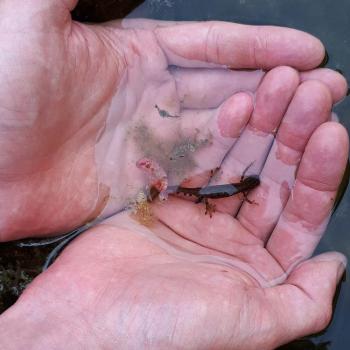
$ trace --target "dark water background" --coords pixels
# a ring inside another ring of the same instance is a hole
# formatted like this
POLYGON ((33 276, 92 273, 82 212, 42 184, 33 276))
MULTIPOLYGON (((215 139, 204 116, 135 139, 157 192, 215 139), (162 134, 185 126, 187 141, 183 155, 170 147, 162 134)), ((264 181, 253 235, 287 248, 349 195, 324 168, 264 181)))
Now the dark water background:
MULTIPOLYGON (((138 5, 128 17, 141 17, 168 20, 220 20, 250 24, 267 24, 286 26, 306 31, 320 38, 327 48, 329 59, 326 66, 341 71, 350 82, 350 0, 195 0, 149 0, 143 2, 139 0, 81 0, 77 8, 73 13, 74 18, 78 20, 95 22, 102 21, 123 17, 138 5)), ((48 253, 54 245, 38 248, 18 248, 12 243, 0 244, 0 313, 12 304, 28 282, 38 273, 48 253)), ((299 350, 318 349, 341 350, 350 349, 350 281, 344 281, 341 285, 338 296, 333 320, 327 329, 320 334, 296 341, 279 349, 284 350, 301 349, 299 350)), ((316 253, 332 250, 343 252, 350 260, 350 239, 349 235, 350 219, 350 190, 348 189, 332 218, 326 233, 318 248, 316 253)), ((350 132, 350 97, 348 97, 334 108, 341 122, 350 132)))

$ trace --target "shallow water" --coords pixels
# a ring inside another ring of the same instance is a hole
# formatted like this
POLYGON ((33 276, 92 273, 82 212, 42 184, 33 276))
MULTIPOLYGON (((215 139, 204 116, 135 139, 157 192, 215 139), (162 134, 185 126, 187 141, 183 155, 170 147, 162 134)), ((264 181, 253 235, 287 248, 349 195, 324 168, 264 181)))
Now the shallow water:
MULTIPOLYGON (((321 1, 305 0, 222 0, 215 1, 205 0, 149 0, 144 2, 128 16, 131 17, 142 17, 169 20, 221 20, 252 24, 270 24, 286 26, 308 31, 321 39, 326 46, 329 56, 328 67, 342 71, 346 78, 350 81, 350 2, 346 0, 325 0, 321 1)), ((0 312, 14 302, 17 296, 28 282, 39 272, 47 254, 54 245, 29 250, 29 248, 16 248, 13 243, 0 245, 0 312)), ((350 347, 350 288, 349 281, 344 281, 341 286, 333 319, 329 327, 322 334, 297 341, 280 349, 326 349, 339 350, 350 347)), ((342 252, 350 258, 350 241, 347 236, 348 229, 350 225, 350 190, 348 189, 332 218, 326 233, 316 252, 335 250, 342 252)), ((84 0, 80 5, 86 4, 74 13, 76 17, 84 20, 95 21, 116 18, 121 14, 126 14, 130 7, 124 5, 121 13, 118 5, 123 1, 94 1, 84 0), (100 5, 92 7, 92 3, 100 5)), ((334 108, 341 121, 350 132, 350 98, 346 98, 343 102, 334 108)), ((131 1, 135 4, 141 1, 131 1)))
MULTIPOLYGON (((129 17, 142 17, 169 20, 221 20, 251 24, 268 24, 286 26, 306 31, 320 38, 326 47, 329 57, 326 67, 339 70, 350 82, 350 2, 346 0, 325 0, 321 1, 305 0, 224 0, 217 1, 203 0, 193 0, 189 1, 179 0, 151 0, 145 2, 134 11, 129 17)), ((341 285, 332 322, 326 330, 320 334, 285 346, 280 349, 321 349, 342 350, 350 347, 350 281, 344 281, 341 285)), ((340 251, 350 258, 350 238, 348 237, 350 224, 350 192, 348 188, 331 220, 326 233, 317 249, 316 253, 332 250, 340 251)), ((334 108, 341 122, 350 132, 350 97, 348 97, 334 108)))

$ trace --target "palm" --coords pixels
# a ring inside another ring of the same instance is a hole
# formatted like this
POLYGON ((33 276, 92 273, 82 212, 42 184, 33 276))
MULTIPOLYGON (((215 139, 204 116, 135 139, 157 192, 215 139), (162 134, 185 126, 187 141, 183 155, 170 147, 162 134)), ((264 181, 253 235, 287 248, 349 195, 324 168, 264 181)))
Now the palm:
MULTIPOLYGON (((240 39, 244 44, 241 54, 236 57, 229 52, 218 53, 215 48, 218 44, 214 37, 207 37, 208 29, 215 30, 215 26, 173 27, 156 29, 157 24, 138 22, 129 29, 121 29, 118 23, 107 26, 86 26, 71 22, 68 11, 60 1, 52 1, 47 8, 45 0, 26 5, 27 17, 18 26, 9 24, 18 14, 10 8, 14 4, 8 1, 2 3, 4 13, 9 13, 3 24, 2 44, 11 55, 2 55, 1 66, 12 68, 1 70, 2 80, 7 82, 0 90, 0 104, 3 114, 1 129, 1 177, 3 185, 1 191, 3 221, 1 229, 4 239, 66 231, 93 219, 99 215, 107 215, 122 209, 147 182, 142 173, 135 168, 135 163, 139 158, 150 154, 162 162, 174 182, 205 172, 218 165, 234 141, 226 138, 224 142, 216 137, 218 127, 215 121, 220 107, 236 91, 255 91, 261 77, 261 72, 235 72, 219 69, 198 69, 215 63, 234 66, 238 68, 271 67, 283 62, 306 68, 312 67, 323 53, 314 38, 303 36, 313 54, 307 58, 284 56, 279 42, 271 42, 271 52, 257 55, 262 48, 257 48, 253 58, 249 45, 253 45, 256 33, 239 26, 234 30, 242 32, 240 39), (176 145, 197 142, 202 145, 214 133, 214 145, 206 144, 206 158, 203 154, 196 158, 189 157, 176 165, 177 172, 172 164, 165 164, 176 145), (193 28, 201 45, 183 44, 181 37, 193 28), (160 116, 155 104, 172 115, 180 115, 182 121, 160 116), (196 69, 180 68, 174 71, 168 68, 174 65, 180 67, 195 67, 196 69), (31 196, 27 193, 35 193, 35 202, 31 196), (23 47, 28 48, 23 56, 23 47), (5 185, 10 181, 14 186, 5 185)), ((230 123, 234 125, 233 135, 237 136, 250 114, 252 102, 247 94, 229 101, 226 110, 233 109, 224 128, 230 130, 230 123)), ((217 30, 228 31, 231 25, 217 26, 217 30)), ((295 45, 287 44, 286 50, 295 49, 295 45)), ((75 1, 67 1, 72 7, 75 1)), ((302 42, 296 37, 296 45, 302 42)))
MULTIPOLYGON (((203 90, 198 94, 206 99, 200 102, 196 93, 189 96, 185 89, 179 90, 176 85, 184 85, 190 80, 195 81, 196 77, 180 69, 174 73, 170 72, 167 58, 152 30, 122 30, 113 25, 102 27, 89 27, 56 19, 59 30, 43 32, 40 24, 24 23, 25 36, 21 35, 23 28, 16 28, 3 39, 14 53, 11 57, 4 56, 2 66, 19 67, 11 77, 2 77, 10 83, 0 92, 4 117, 1 150, 11 156, 2 159, 3 179, 17 184, 1 195, 8 207, 26 209, 23 217, 4 215, 9 219, 4 224, 3 232, 13 238, 34 233, 40 234, 65 231, 91 220, 102 212, 107 202, 106 215, 124 208, 128 203, 146 183, 142 172, 136 169, 135 164, 139 158, 149 155, 162 162, 169 174, 173 167, 169 159, 176 145, 189 143, 210 144, 209 139, 217 128, 215 121, 210 124, 222 102, 237 90, 255 90, 262 72, 239 74, 239 78, 247 78, 245 83, 227 83, 234 73, 221 70, 206 72, 214 83, 219 81, 226 93, 218 97, 213 91, 208 96, 203 90), (30 197, 18 194, 24 189, 37 193, 35 206, 30 197), (23 57, 21 49, 28 41, 32 42, 29 53, 23 57), (120 44, 122 38, 122 52, 114 48, 120 44), (175 120, 174 115, 180 115, 184 121, 175 120), (169 113, 165 117, 160 114, 165 110, 169 113), (27 96, 37 96, 29 100, 27 96)), ((216 158, 208 164, 202 163, 200 169, 191 157, 176 163, 182 170, 173 174, 177 181, 218 164, 233 141, 227 140, 225 148, 214 143, 210 151, 216 158)), ((243 115, 240 121, 242 127, 249 116, 250 106, 237 106, 243 115)))
MULTIPOLYGON (((170 343, 178 348, 223 348, 229 344, 245 344, 244 349, 256 349, 258 339, 252 342, 248 334, 239 334, 239 329, 250 329, 261 336, 266 336, 259 323, 262 318, 273 324, 274 310, 269 309, 262 290, 254 278, 239 268, 231 268, 235 263, 231 256, 222 254, 217 258, 218 252, 214 249, 206 248, 179 238, 176 233, 162 225, 158 225, 151 232, 136 223, 126 214, 121 214, 105 224, 87 233, 65 251, 56 264, 45 274, 38 278, 22 297, 22 306, 26 307, 27 303, 39 303, 46 306, 41 308, 45 319, 54 314, 54 319, 59 319, 63 329, 57 336, 63 344, 68 331, 72 326, 72 320, 79 325, 80 332, 91 335, 83 340, 85 344, 91 344, 97 339, 96 347, 105 346, 110 349, 116 342, 122 348, 139 348, 147 346, 155 348, 168 347, 170 343), (199 340, 195 335, 200 329, 206 329, 206 336, 199 340), (256 328, 252 330, 251 323, 256 323, 256 328), (166 238, 168 244, 158 237, 166 238), (55 308, 56 303, 60 304, 60 309, 55 308)), ((210 223, 219 231, 228 229, 215 215, 210 223)), ((272 347, 273 333, 270 341, 263 344, 267 349, 272 347)), ((193 204, 189 204, 197 215, 202 215, 193 204)), ((177 202, 179 212, 185 208, 177 202)), ((70 348, 74 349, 77 345, 74 340, 70 348)), ((246 241, 255 240, 251 237, 244 237, 246 241)), ((262 248, 256 248, 257 254, 262 248)), ((275 263, 270 259, 271 266, 275 263)), ((227 216, 226 220, 233 220, 227 216)))

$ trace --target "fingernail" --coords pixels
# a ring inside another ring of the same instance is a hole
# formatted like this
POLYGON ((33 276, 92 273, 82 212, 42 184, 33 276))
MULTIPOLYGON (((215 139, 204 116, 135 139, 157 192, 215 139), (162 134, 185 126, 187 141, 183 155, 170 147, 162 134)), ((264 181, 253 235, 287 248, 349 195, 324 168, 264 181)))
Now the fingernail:
POLYGON ((325 64, 327 64, 329 60, 329 56, 327 51, 325 51, 325 55, 322 61, 318 67, 318 68, 322 68, 323 67, 327 65, 325 64))
POLYGON ((336 273, 336 277, 338 282, 340 281, 343 275, 347 265, 347 258, 342 254, 338 252, 327 252, 313 258, 318 261, 333 262, 334 262, 338 264, 336 273))
POLYGON ((346 280, 346 270, 345 270, 342 275, 340 282, 345 282, 346 280))
POLYGON ((333 253, 333 261, 338 262, 337 275, 337 279, 338 283, 339 283, 343 276, 346 269, 347 263, 347 259, 344 254, 338 253, 333 253))
POLYGON ((335 309, 338 301, 342 285, 343 282, 345 282, 346 275, 346 271, 345 270, 342 274, 340 280, 338 277, 338 281, 334 295, 332 305, 333 313, 335 309))
POLYGON ((344 273, 346 269, 346 257, 345 259, 345 264, 344 262, 340 262, 337 270, 337 280, 339 283, 345 274, 346 273, 344 273))
POLYGON ((334 70, 343 76, 344 76, 344 74, 342 70, 337 68, 337 69, 334 70))

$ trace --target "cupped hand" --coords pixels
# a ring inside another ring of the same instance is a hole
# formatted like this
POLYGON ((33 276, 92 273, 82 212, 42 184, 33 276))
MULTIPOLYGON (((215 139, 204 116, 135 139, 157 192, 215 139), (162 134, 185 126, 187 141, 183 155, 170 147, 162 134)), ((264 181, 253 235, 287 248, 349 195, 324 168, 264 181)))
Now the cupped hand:
MULTIPOLYGON (((242 71, 241 69, 269 69, 282 64, 289 65, 301 70, 308 70, 318 65, 324 54, 324 48, 318 40, 307 34, 293 30, 274 27, 257 27, 217 22, 188 24, 146 21, 115 22, 103 25, 85 25, 71 21, 70 12, 77 2, 72 0, 36 0, 25 2, 6 0, 1 2, 0 10, 3 15, 0 21, 1 45, 0 71, 2 83, 0 89, 0 192, 1 240, 64 232, 100 217, 111 215, 127 206, 147 183, 147 178, 135 165, 139 158, 152 155, 165 168, 171 181, 175 182, 198 175, 206 178, 209 170, 218 166, 239 135, 250 117, 253 105, 253 97, 264 71, 242 71)), ((311 77, 333 84, 334 101, 343 94, 344 84, 332 73, 328 77, 322 70, 311 77)))
POLYGON ((211 181, 215 183, 225 182, 240 176, 241 169, 253 162, 248 171, 260 173, 261 185, 249 193, 250 202, 234 197, 216 200, 216 211, 211 218, 205 214, 204 205, 174 196, 165 201, 152 202, 153 222, 146 226, 140 224, 130 212, 125 211, 108 219, 88 231, 72 243, 49 269, 38 277, 25 291, 17 303, 3 314, 0 320, 2 345, 4 349, 17 349, 24 346, 29 349, 116 349, 272 349, 295 338, 319 331, 328 324, 332 311, 332 300, 336 286, 345 268, 346 258, 340 254, 331 252, 310 258, 327 225, 348 156, 348 135, 340 124, 329 121, 332 103, 332 94, 324 84, 318 81, 307 81, 299 84, 299 75, 291 68, 281 67, 268 72, 257 90, 255 107, 247 126, 226 156, 220 170, 211 181), (20 328, 21 338, 17 337, 20 328))

